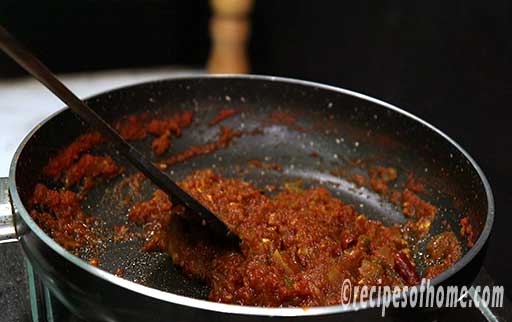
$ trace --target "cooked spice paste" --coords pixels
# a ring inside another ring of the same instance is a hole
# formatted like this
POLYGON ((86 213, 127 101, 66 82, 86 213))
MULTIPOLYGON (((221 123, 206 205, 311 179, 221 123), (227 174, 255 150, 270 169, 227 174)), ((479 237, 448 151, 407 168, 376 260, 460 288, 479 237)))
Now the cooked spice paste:
MULTIPOLYGON (((421 280, 413 256, 413 242, 428 236, 431 223, 437 215, 437 208, 419 197, 422 187, 411 179, 403 191, 391 190, 387 185, 397 179, 396 169, 380 167, 370 170, 369 185, 401 206, 403 212, 410 220, 404 225, 385 226, 379 221, 371 220, 321 187, 305 189, 298 182, 284 183, 279 192, 271 197, 249 183, 236 178, 225 178, 208 169, 192 173, 179 185, 221 218, 232 232, 240 237, 241 243, 238 247, 222 245, 210 238, 207 228, 186 221, 187 211, 182 205, 173 204, 164 192, 157 189, 149 199, 132 205, 126 215, 131 225, 142 226, 142 233, 133 233, 127 225, 114 226, 111 237, 116 243, 135 238, 143 238, 143 251, 169 252, 175 265, 192 278, 200 279, 211 285, 210 300, 218 302, 262 306, 298 306, 307 307, 340 303, 340 287, 345 279, 350 279, 353 285, 387 285, 400 286, 417 284, 421 280)), ((30 202, 33 218, 54 239, 65 248, 74 252, 83 247, 94 247, 101 238, 92 228, 98 221, 84 213, 80 206, 85 191, 101 180, 108 181, 124 172, 110 156, 94 155, 89 151, 104 141, 100 134, 92 133, 83 135, 49 161, 44 170, 45 175, 54 179, 63 188, 51 189, 41 183, 36 186, 30 202), (71 187, 78 187, 81 193, 71 192, 71 187)), ((146 114, 128 117, 115 126, 126 139, 138 140, 153 136, 151 145, 156 155, 162 155, 169 149, 172 137, 179 138, 183 130, 192 124, 193 116, 192 112, 183 112, 169 118, 152 118, 146 114)), ((428 264, 424 276, 432 278, 443 272, 460 258, 463 250, 454 232, 448 231, 430 238, 427 246, 428 264)), ((166 166, 227 147, 234 138, 240 137, 241 133, 228 127, 221 127, 218 140, 193 147, 166 157, 159 164, 166 166)), ((144 176, 137 172, 120 181, 120 189, 130 189, 137 194, 144 176)), ((248 166, 281 172, 281 166, 254 160, 248 166)), ((212 126, 235 113, 227 110, 209 122, 212 126)), ((460 234, 473 235, 472 229, 464 218, 460 234)), ((89 262, 102 266, 99 261, 93 258, 89 262)), ((355 181, 362 184, 366 181, 362 176, 355 181)), ((128 198, 123 202, 130 203, 132 199, 128 198)))
POLYGON ((60 190, 53 190, 48 188, 42 184, 37 184, 34 191, 31 201, 31 214, 35 221, 58 243, 70 251, 74 251, 86 245, 94 245, 99 239, 94 233, 91 228, 96 222, 95 218, 88 216, 81 210, 80 205, 81 198, 78 194, 64 189, 60 190))
MULTIPOLYGON (((220 177, 210 170, 195 172, 182 183, 182 187, 214 211, 242 241, 240 250, 222 253, 214 252, 205 277, 212 287, 209 300, 230 303, 264 306, 311 306, 335 304, 340 302, 339 289, 344 279, 349 278, 355 284, 374 285, 378 284, 393 285, 416 284, 419 279, 407 251, 408 243, 402 238, 399 226, 385 227, 382 223, 370 220, 350 206, 335 198, 324 188, 315 188, 301 191, 286 189, 272 198, 263 195, 255 187, 241 180, 220 177)), ((169 251, 172 257, 189 259, 200 252, 181 253, 170 242, 169 251)), ((187 270, 193 274, 199 269, 188 266, 187 270)), ((200 262, 193 258, 191 262, 200 262)))

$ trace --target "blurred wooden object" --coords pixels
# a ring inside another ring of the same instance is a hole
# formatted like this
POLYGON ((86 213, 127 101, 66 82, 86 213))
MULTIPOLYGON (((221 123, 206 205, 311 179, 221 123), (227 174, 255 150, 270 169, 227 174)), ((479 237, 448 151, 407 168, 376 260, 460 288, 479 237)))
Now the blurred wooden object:
POLYGON ((250 33, 250 21, 249 16, 253 4, 253 0, 211 0, 210 5, 213 11, 212 17, 210 21, 210 34, 212 42, 208 64, 208 71, 211 73, 248 73, 250 69, 249 61, 247 51, 247 45, 250 33))

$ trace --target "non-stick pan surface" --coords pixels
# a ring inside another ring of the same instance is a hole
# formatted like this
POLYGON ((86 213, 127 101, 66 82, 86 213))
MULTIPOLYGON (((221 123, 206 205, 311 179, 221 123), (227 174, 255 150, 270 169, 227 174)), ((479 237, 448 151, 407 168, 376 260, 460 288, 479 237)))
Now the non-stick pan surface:
MULTIPOLYGON (((406 221, 398 208, 366 188, 356 186, 347 179, 353 173, 366 173, 370 167, 384 166, 397 168, 399 176, 395 187, 400 187, 411 173, 426 185, 427 190, 423 197, 441 210, 431 229, 431 235, 444 231, 448 222, 457 232, 460 218, 468 215, 479 238, 473 248, 468 248, 465 240, 461 238, 465 256, 458 263, 437 278, 436 283, 450 277, 471 260, 482 247, 492 225, 493 203, 490 189, 484 176, 472 159, 455 143, 430 125, 390 105, 356 93, 313 83, 268 77, 246 76, 204 77, 172 79, 133 86, 101 94, 87 100, 88 104, 112 123, 126 115, 148 112, 163 116, 172 115, 177 111, 194 110, 194 124, 184 131, 182 137, 174 141, 167 155, 181 151, 191 145, 202 144, 216 139, 220 126, 208 127, 207 122, 222 109, 233 108, 240 112, 222 123, 246 134, 232 142, 228 148, 169 167, 166 171, 176 180, 182 179, 193 170, 211 168, 226 176, 242 177, 260 187, 300 179, 308 186, 324 186, 347 203, 354 204, 360 212, 389 224, 406 221), (247 167, 251 159, 281 164, 283 172, 247 167), (296 122, 281 122, 278 115, 295 118, 296 122)), ((27 232, 22 241, 29 258, 37 262, 39 249, 31 244, 44 233, 37 229, 22 205, 26 204, 48 158, 89 129, 66 109, 51 117, 28 136, 13 161, 11 193, 21 216, 19 231, 27 232)), ((124 278, 163 291, 204 300, 209 290, 204 284, 187 279, 173 264, 167 254, 140 252, 141 241, 117 243, 106 241, 99 257, 101 270, 113 273, 120 268, 124 268, 124 278)), ((133 202, 127 205, 120 202, 117 187, 123 178, 118 178, 91 190, 83 204, 84 211, 106 222, 105 232, 111 234, 114 225, 125 224, 129 205, 149 198, 155 187, 146 180, 139 195, 133 195, 133 202)), ((68 279, 81 278, 56 271, 47 272, 49 262, 38 265, 51 286, 56 278, 68 279)), ((117 279, 102 273, 83 262, 84 274, 100 275, 109 282, 116 283, 117 279)), ((155 161, 160 160, 151 152, 149 140, 134 143, 155 161)), ((59 246, 45 237, 38 247, 44 244, 63 253, 59 246)), ((117 161, 127 168, 126 176, 135 171, 120 156, 117 161)), ((108 149, 102 146, 96 153, 107 153, 108 149)), ((55 283, 54 290, 66 293, 55 283)), ((320 314, 313 309, 310 314, 320 314)), ((73 256, 66 254, 66 261, 73 256)), ((274 310, 269 315, 279 314, 274 310)))

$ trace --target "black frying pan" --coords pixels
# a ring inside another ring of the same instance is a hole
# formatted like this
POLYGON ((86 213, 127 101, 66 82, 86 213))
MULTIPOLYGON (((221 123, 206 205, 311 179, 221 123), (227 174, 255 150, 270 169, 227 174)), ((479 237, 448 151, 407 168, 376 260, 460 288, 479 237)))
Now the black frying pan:
MULTIPOLYGON (((441 222, 446 221, 458 231, 460 217, 469 216, 478 239, 471 249, 461 237, 464 255, 455 265, 433 280, 435 285, 452 277, 469 263, 483 247, 491 229, 494 213, 492 194, 488 183, 478 166, 458 145, 441 132, 419 119, 384 102, 353 92, 310 82, 259 76, 206 76, 173 79, 127 87, 98 95, 87 100, 87 104, 112 123, 126 115, 147 111, 168 115, 180 110, 195 110, 196 120, 180 139, 174 141, 170 153, 215 139, 219 128, 206 126, 207 122, 223 108, 236 108, 240 113, 222 123, 248 133, 258 129, 257 135, 246 135, 233 141, 228 148, 175 165, 167 170, 176 181, 196 169, 214 168, 225 176, 240 176, 236 167, 246 168, 249 160, 270 160, 283 166, 283 173, 251 169, 243 177, 258 186, 302 179, 306 186, 323 185, 346 202, 356 205, 360 211, 387 224, 405 221, 405 217, 390 203, 366 188, 358 188, 344 177, 330 173, 356 173, 378 165, 395 167, 399 172, 398 186, 404 182, 409 172, 427 184, 428 190, 424 198, 440 209, 440 214, 433 224, 430 234, 434 235, 447 229, 441 222), (292 112, 299 121, 291 126, 272 121, 269 116, 275 111, 292 112)), ((204 301, 209 289, 199 282, 187 279, 172 263, 168 255, 140 252, 141 242, 107 243, 100 255, 101 268, 96 268, 67 252, 40 230, 24 208, 47 160, 88 129, 69 110, 65 109, 49 118, 32 131, 22 143, 13 160, 10 175, 10 192, 17 211, 15 218, 17 234, 30 263, 48 288, 75 313, 88 319, 102 321, 158 321, 167 316, 173 321, 221 320, 226 321, 259 321, 275 316, 315 317, 320 320, 339 320, 341 314, 346 318, 353 316, 352 308, 336 306, 304 310, 300 308, 256 308, 221 304, 204 301), (125 269, 124 279, 111 275, 120 267, 125 269)), ((122 177, 106 185, 101 185, 89 192, 83 209, 107 223, 108 228, 125 222, 128 205, 121 205, 113 187, 122 177)), ((137 201, 148 199, 154 187, 146 180, 137 201)), ((136 142, 137 147, 154 158, 147 142, 136 142)), ((116 160, 128 169, 127 175, 134 171, 121 157, 116 160)))

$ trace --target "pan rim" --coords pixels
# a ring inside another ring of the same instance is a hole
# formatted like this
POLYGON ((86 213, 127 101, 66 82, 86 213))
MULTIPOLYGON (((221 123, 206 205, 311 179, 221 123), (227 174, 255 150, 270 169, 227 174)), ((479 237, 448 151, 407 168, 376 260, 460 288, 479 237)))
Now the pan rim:
MULTIPOLYGON (((145 286, 123 279, 89 264, 85 261, 70 253, 48 236, 35 222, 24 207, 16 187, 16 167, 20 156, 25 146, 35 133, 51 119, 68 109, 64 107, 46 118, 37 125, 27 134, 18 147, 10 165, 9 176, 9 188, 13 202, 20 216, 30 229, 40 239, 54 251, 78 267, 95 276, 125 289, 165 302, 216 312, 246 315, 263 316, 304 316, 327 315, 359 310, 369 307, 367 302, 359 302, 355 304, 313 307, 306 310, 302 308, 271 308, 247 306, 219 303, 187 297, 145 286)), ((437 285, 451 277, 470 262, 480 251, 489 237, 494 222, 495 208, 493 194, 489 183, 484 173, 474 159, 459 144, 433 125, 414 115, 391 104, 364 94, 335 86, 297 79, 264 75, 212 74, 202 75, 183 75, 129 85, 110 89, 88 97, 84 100, 89 100, 117 90, 124 90, 135 87, 171 81, 188 80, 231 79, 270 81, 316 88, 336 92, 370 102, 409 118, 437 134, 457 149, 471 165, 478 175, 484 188, 488 205, 486 220, 480 236, 474 245, 463 257, 447 270, 432 280, 430 285, 437 285)))

